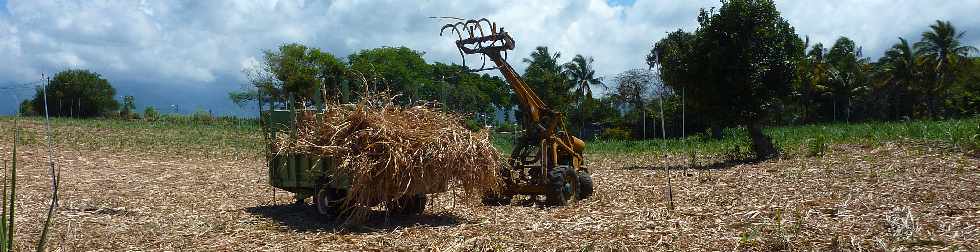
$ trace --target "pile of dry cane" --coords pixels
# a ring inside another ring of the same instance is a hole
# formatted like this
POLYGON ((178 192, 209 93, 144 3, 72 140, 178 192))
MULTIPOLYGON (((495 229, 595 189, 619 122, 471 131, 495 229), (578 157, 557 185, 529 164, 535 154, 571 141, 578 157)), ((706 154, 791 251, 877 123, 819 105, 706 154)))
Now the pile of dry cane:
POLYGON ((297 135, 278 134, 277 145, 281 153, 302 153, 334 158, 339 162, 333 176, 349 176, 351 186, 344 204, 354 219, 365 216, 370 207, 380 204, 389 204, 404 196, 445 191, 450 185, 462 187, 465 198, 475 199, 485 192, 499 192, 501 180, 498 173, 501 161, 498 151, 492 146, 488 130, 473 132, 464 127, 460 116, 443 112, 436 108, 424 105, 405 107, 394 104, 395 97, 383 93, 366 97, 356 104, 340 104, 328 105, 322 115, 298 120, 297 135))

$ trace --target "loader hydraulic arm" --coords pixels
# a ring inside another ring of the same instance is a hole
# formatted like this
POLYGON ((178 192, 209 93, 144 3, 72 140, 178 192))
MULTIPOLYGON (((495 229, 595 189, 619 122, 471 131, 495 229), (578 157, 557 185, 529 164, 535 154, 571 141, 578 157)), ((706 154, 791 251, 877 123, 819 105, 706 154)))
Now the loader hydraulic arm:
POLYGON ((501 56, 499 52, 487 55, 494 62, 498 69, 505 78, 517 97, 521 107, 526 111, 526 118, 530 124, 542 126, 542 112, 547 117, 554 117, 553 113, 541 100, 537 95, 523 80, 516 72, 501 56))
POLYGON ((465 55, 481 55, 485 59, 482 67, 473 71, 479 71, 495 69, 499 70, 518 98, 519 105, 523 112, 523 124, 525 134, 522 140, 524 144, 518 146, 515 151, 520 150, 522 145, 537 145, 541 142, 548 141, 567 150, 575 155, 580 155, 585 143, 563 131, 563 115, 547 106, 527 84, 506 60, 506 51, 515 49, 515 43, 512 37, 505 31, 486 19, 480 19, 444 25, 441 33, 451 29, 458 37, 455 43, 463 59, 465 66, 465 55), (490 59, 496 67, 486 68, 486 58, 490 59))

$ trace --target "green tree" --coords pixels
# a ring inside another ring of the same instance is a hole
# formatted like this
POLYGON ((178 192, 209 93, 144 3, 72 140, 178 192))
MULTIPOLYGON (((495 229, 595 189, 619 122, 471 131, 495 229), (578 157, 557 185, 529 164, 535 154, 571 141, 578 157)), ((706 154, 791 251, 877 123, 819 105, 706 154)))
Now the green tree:
POLYGON ((539 46, 532 51, 528 58, 522 59, 528 65, 523 76, 524 80, 547 106, 554 110, 565 113, 569 112, 569 105, 572 100, 570 91, 572 88, 573 83, 567 80, 564 74, 562 74, 562 68, 558 61, 560 58, 561 54, 557 52, 552 54, 548 47, 539 46))
POLYGON ((691 99, 710 104, 718 110, 712 115, 729 114, 721 119, 747 126, 752 142, 752 148, 758 158, 763 159, 771 157, 777 154, 770 138, 763 133, 763 124, 771 117, 770 113, 781 106, 783 99, 789 95, 792 81, 796 78, 796 64, 803 53, 803 43, 786 20, 782 18, 771 0, 725 0, 718 12, 702 10, 698 18, 700 26, 696 34, 697 38, 691 72, 704 78, 698 85, 687 90, 691 99))
POLYGON ((862 57, 861 49, 857 47, 853 41, 846 37, 840 37, 834 44, 826 56, 829 66, 828 72, 829 82, 829 90, 832 95, 833 115, 834 121, 838 120, 838 108, 842 107, 845 121, 850 121, 852 112, 852 106, 854 98, 862 92, 867 90, 865 68, 869 60, 862 57))
POLYGON ((488 75, 482 75, 471 72, 465 67, 453 64, 437 63, 431 65, 432 75, 428 85, 422 87, 420 99, 439 101, 449 110, 469 114, 475 117, 490 118, 497 109, 510 107, 509 88, 502 79, 488 75))
MULTIPOLYGON (((96 72, 80 70, 67 70, 57 73, 47 85, 47 107, 50 116, 63 117, 92 117, 101 116, 118 109, 119 103, 113 98, 116 92, 109 82, 96 72)), ((31 102, 36 114, 43 115, 45 107, 44 91, 40 86, 31 102)))
POLYGON ((978 51, 975 47, 967 45, 963 45, 961 41, 966 32, 957 32, 956 28, 948 21, 937 20, 935 24, 930 25, 930 31, 923 32, 921 41, 915 44, 914 46, 933 80, 930 86, 925 87, 927 95, 927 101, 928 113, 930 117, 938 116, 939 110, 939 101, 943 100, 948 94, 949 85, 953 82, 957 72, 966 63, 969 53, 978 51))
POLYGON ((423 53, 404 47, 383 47, 373 49, 363 50, 347 57, 350 63, 350 69, 365 77, 369 83, 368 90, 387 90, 403 94, 401 102, 410 102, 416 100, 420 100, 423 89, 431 84, 432 68, 422 57, 423 53))
POLYGON ((254 69, 249 74, 250 83, 256 89, 229 92, 229 97, 232 101, 241 106, 245 103, 259 98, 257 94, 262 93, 269 102, 282 102, 292 99, 297 106, 303 106, 325 96, 336 96, 339 92, 341 80, 346 72, 346 65, 332 54, 297 43, 280 45, 275 51, 269 50, 263 51, 263 61, 260 69, 254 69))
POLYGON ((145 120, 154 121, 159 119, 160 118, 160 114, 158 110, 152 106, 146 106, 143 113, 143 117, 145 120))
POLYGON ((120 111, 120 117, 124 119, 132 119, 135 115, 135 98, 132 96, 128 95, 123 97, 123 105, 120 111))
POLYGON ((631 69, 618 74, 614 79, 615 84, 612 96, 620 105, 628 105, 631 113, 639 117, 634 128, 640 137, 644 139, 647 137, 647 125, 646 121, 647 117, 647 103, 650 99, 654 86, 658 84, 659 78, 654 72, 644 69, 631 69))
POLYGON ((37 115, 35 109, 33 108, 33 104, 31 100, 24 100, 20 103, 18 111, 20 115, 25 116, 35 116, 37 115))
POLYGON ((592 90, 592 86, 597 86, 605 88, 601 77, 596 76, 593 65, 594 59, 591 57, 585 57, 579 54, 574 57, 570 62, 566 63, 562 66, 563 72, 566 76, 573 84, 573 88, 577 98, 577 102, 576 106, 580 117, 578 118, 580 122, 579 134, 583 136, 587 119, 585 116, 588 106, 592 104, 588 101, 593 99, 592 90))
POLYGON ((667 36, 654 44, 653 48, 646 58, 648 66, 652 69, 658 69, 660 73, 664 85, 675 90, 680 90, 685 88, 686 86, 695 85, 698 80, 692 68, 693 48, 697 38, 694 34, 682 30, 678 30, 667 34, 667 36))
POLYGON ((951 99, 951 103, 952 107, 959 116, 976 116, 980 115, 980 57, 975 57, 971 59, 971 63, 966 65, 966 70, 960 71, 960 75, 957 79, 957 83, 954 84, 950 92, 955 95, 951 99))
MULTIPOLYGON (((693 50, 697 39, 696 35, 682 30, 668 33, 666 37, 655 43, 646 59, 648 66, 659 71, 663 85, 682 97, 677 104, 681 110, 680 116, 682 132, 686 132, 686 128, 697 128, 690 125, 705 125, 709 123, 701 117, 694 117, 690 123, 684 114, 688 113, 695 114, 704 114, 709 111, 717 111, 717 108, 710 108, 711 103, 701 102, 697 99, 693 100, 685 99, 687 89, 693 86, 696 88, 702 80, 695 70, 695 61, 697 56, 693 50)), ((712 132, 714 137, 721 138, 722 125, 715 121, 712 132)), ((712 100, 721 99, 721 97, 711 98, 705 98, 699 100, 712 100)))
POLYGON ((816 43, 811 46, 808 37, 804 44, 809 50, 800 61, 797 71, 798 80, 795 84, 795 94, 800 107, 799 122, 806 123, 814 121, 815 117, 814 110, 819 108, 820 95, 827 94, 827 83, 829 67, 825 58, 827 52, 822 43, 816 43))
POLYGON ((251 90, 245 89, 247 90, 242 90, 232 91, 228 93, 229 99, 238 106, 242 108, 245 108, 249 102, 254 101, 258 98, 259 94, 256 90, 251 90))
POLYGON ((905 116, 911 116, 909 109, 902 109, 910 106, 913 102, 909 98, 909 92, 921 82, 921 71, 920 63, 916 58, 917 51, 908 43, 906 39, 900 37, 898 42, 891 47, 879 61, 881 65, 881 82, 887 95, 889 110, 889 118, 893 120, 905 116))

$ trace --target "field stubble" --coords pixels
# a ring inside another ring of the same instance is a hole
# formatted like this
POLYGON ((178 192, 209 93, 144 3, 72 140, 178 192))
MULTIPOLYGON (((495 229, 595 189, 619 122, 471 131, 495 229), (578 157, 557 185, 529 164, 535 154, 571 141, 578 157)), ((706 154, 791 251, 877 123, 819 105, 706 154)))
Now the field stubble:
MULTIPOLYGON (((51 241, 52 248, 69 251, 168 250, 367 250, 391 248, 415 249, 430 248, 446 251, 483 249, 516 250, 584 249, 679 250, 861 249, 934 250, 942 248, 980 250, 980 162, 941 144, 893 140, 879 145, 833 144, 822 157, 788 156, 782 159, 758 163, 722 162, 717 158, 699 158, 692 169, 687 155, 633 154, 591 154, 587 156, 596 184, 596 195, 567 207, 542 208, 527 200, 517 200, 512 206, 486 207, 463 201, 449 193, 437 196, 423 215, 414 217, 386 216, 384 212, 373 212, 371 220, 362 225, 346 227, 318 218, 311 207, 292 206, 291 196, 268 186, 262 156, 242 149, 240 134, 206 136, 211 147, 177 145, 179 136, 159 135, 159 142, 140 152, 140 145, 124 143, 153 130, 58 125, 62 135, 67 128, 77 137, 59 142, 55 161, 63 168, 62 201, 51 241), (670 170, 675 209, 668 210, 665 170, 670 170), (84 139, 92 134, 107 134, 119 138, 93 142, 84 139)), ((42 145, 34 142, 18 154, 23 161, 18 173, 18 249, 27 251, 38 235, 49 190, 42 145)), ((11 149, 5 143, 0 151, 7 158, 11 149)), ((36 120, 26 128, 37 134, 36 120)), ((10 136, 6 126, 2 134, 10 136)))

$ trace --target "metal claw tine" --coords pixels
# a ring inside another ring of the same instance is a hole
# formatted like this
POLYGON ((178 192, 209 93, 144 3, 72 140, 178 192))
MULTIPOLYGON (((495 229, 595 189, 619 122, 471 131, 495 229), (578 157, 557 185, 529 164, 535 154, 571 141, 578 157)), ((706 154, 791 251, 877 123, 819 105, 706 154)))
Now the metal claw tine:
POLYGON ((484 53, 482 56, 482 62, 481 69, 487 68, 486 67, 486 56, 484 53))
POLYGON ((443 33, 449 28, 451 28, 455 26, 452 24, 447 24, 443 26, 442 27, 440 30, 439 36, 443 36, 443 33))
POLYGON ((458 49, 459 52, 461 56, 462 64, 465 68, 466 64, 465 55, 462 49, 458 49))
POLYGON ((475 28, 479 30, 480 34, 481 37, 485 36, 485 34, 482 26, 478 23, 477 23, 475 27, 475 28))
POLYGON ((484 23, 490 24, 491 22, 486 18, 482 18, 478 20, 476 20, 477 23, 482 22, 486 22, 484 23))
POLYGON ((461 31, 455 26, 453 26, 453 30, 457 35, 458 39, 460 40, 464 39, 462 37, 461 31))

